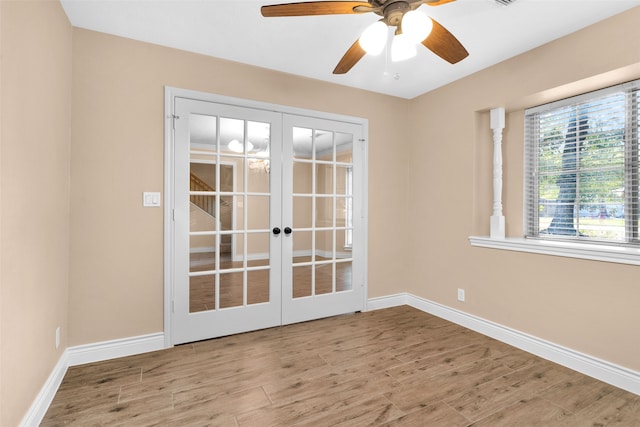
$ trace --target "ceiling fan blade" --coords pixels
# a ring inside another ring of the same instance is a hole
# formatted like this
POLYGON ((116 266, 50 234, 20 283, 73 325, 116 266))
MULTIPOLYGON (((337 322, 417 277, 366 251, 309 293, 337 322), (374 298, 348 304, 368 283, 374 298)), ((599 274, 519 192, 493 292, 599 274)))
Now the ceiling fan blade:
POLYGON ((428 1, 430 0, 425 0, 424 3, 430 6, 437 6, 455 1, 456 0, 434 0, 428 1))
POLYGON ((308 2, 268 5, 261 7, 261 12, 264 17, 306 16, 315 15, 350 14, 361 13, 375 10, 368 2, 356 1, 313 1, 308 2))
POLYGON ((432 19, 433 23, 433 27, 430 35, 421 43, 434 53, 450 63, 455 64, 468 56, 469 54, 462 44, 445 28, 436 21, 432 19))
POLYGON ((349 48, 335 68, 332 74, 344 74, 348 72, 366 53, 359 44, 359 40, 356 40, 353 45, 349 48))

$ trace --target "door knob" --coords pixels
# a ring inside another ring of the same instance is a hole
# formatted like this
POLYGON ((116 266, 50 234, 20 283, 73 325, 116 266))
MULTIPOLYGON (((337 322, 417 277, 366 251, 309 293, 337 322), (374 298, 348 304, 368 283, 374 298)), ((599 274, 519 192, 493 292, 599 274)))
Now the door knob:
POLYGON ((292 233, 292 229, 290 227, 286 227, 284 228, 284 232, 287 236, 288 235, 292 233))
POLYGON ((272 231, 273 231, 273 234, 277 235, 281 233, 281 231, 279 227, 274 227, 272 231))

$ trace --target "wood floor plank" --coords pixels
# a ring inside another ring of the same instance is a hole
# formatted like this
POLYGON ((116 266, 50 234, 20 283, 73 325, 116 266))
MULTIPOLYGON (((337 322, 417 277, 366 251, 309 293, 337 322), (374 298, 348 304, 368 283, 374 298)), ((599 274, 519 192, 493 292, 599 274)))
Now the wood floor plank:
POLYGON ((439 318, 406 306, 341 316, 177 346, 170 349, 69 368, 41 426, 163 426, 314 426, 521 426, 640 426, 640 397, 595 380, 439 318))
POLYGON ((622 390, 617 389, 576 413, 572 418, 567 421, 566 425, 573 427, 588 425, 614 427, 640 427, 640 397, 632 395, 622 390))
POLYGON ((423 427, 427 426, 450 427, 462 427, 470 425, 470 421, 443 402, 437 402, 431 405, 428 405, 389 422, 381 424, 382 427, 394 427, 398 426, 407 427, 423 427))
POLYGON ((385 393, 386 397, 404 411, 410 412, 442 400, 456 396, 473 387, 498 378, 513 371, 503 365, 491 360, 480 360, 453 370, 433 376, 425 376, 417 375, 409 380, 402 383, 400 387, 385 393))
POLYGON ((533 397, 527 400, 522 400, 473 424, 473 427, 511 427, 516 426, 539 427, 557 427, 562 426, 570 420, 571 414, 567 411, 540 397, 533 397))
POLYGON ((470 388, 463 393, 446 400, 446 403, 470 420, 475 421, 497 412, 520 401, 536 395, 554 385, 567 381, 570 377, 570 371, 564 368, 549 362, 540 360, 539 362, 496 379, 470 388))
POLYGON ((438 374, 484 359, 494 359, 504 354, 497 352, 488 345, 478 344, 473 344, 466 346, 457 348, 439 353, 428 357, 416 359, 409 362, 405 362, 386 371, 400 382, 413 378, 417 375, 426 377, 438 374))

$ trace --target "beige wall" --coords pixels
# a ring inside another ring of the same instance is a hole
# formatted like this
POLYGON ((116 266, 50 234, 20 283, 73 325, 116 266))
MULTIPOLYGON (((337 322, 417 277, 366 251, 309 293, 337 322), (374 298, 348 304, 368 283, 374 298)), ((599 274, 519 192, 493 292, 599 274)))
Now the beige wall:
POLYGON ((407 140, 406 118, 408 101, 316 81, 79 29, 73 29, 73 95, 71 233, 70 346, 157 332, 163 329, 163 222, 161 209, 143 209, 140 195, 144 191, 161 191, 163 184, 163 89, 165 85, 284 105, 366 118, 370 121, 369 141, 370 179, 369 295, 373 297, 393 293, 406 279, 404 260, 399 258, 388 261, 389 252, 406 247, 406 221, 398 220, 406 208, 406 150, 402 149, 407 140), (394 223, 395 233, 380 232, 394 223))
POLYGON ((1 1, 0 5, 1 21, 1 93, 0 176, 1 186, 0 209, 0 257, 1 327, 0 364, 0 426, 17 426, 53 369, 67 345, 68 328, 67 317, 69 254, 69 173, 72 30, 59 2, 1 1), (59 325, 62 332, 61 347, 55 350, 55 330, 59 325))
POLYGON ((0 293, 0 425, 15 425, 21 419, 66 347, 162 331, 163 210, 141 207, 142 191, 163 191, 163 89, 165 85, 370 119, 369 162, 369 298, 406 291, 640 371, 640 350, 635 327, 640 319, 635 304, 640 298, 636 267, 470 247, 466 236, 487 233, 491 202, 491 152, 487 110, 503 104, 508 110, 505 138, 505 209, 509 235, 520 235, 522 210, 522 109, 527 106, 640 76, 640 51, 635 43, 611 43, 606 40, 639 40, 639 8, 410 101, 347 88, 78 29, 71 30, 58 2, 0 2, 0 91, 0 293), (454 297, 459 286, 467 290, 467 303, 458 303, 454 297), (53 332, 62 326, 62 345, 56 352, 53 332))
POLYGON ((471 235, 487 235, 492 198, 492 142, 487 110, 504 105, 508 112, 504 137, 504 208, 509 236, 522 236, 523 108, 586 91, 640 77, 640 49, 636 41, 640 39, 640 7, 507 61, 411 101, 409 120, 412 144, 409 165, 409 221, 417 226, 416 232, 410 234, 408 257, 411 276, 407 290, 417 295, 638 371, 640 367, 640 342, 636 326, 640 323, 638 275, 639 267, 633 266, 470 247, 467 237, 471 235), (456 301, 456 288, 466 289, 466 303, 456 301))

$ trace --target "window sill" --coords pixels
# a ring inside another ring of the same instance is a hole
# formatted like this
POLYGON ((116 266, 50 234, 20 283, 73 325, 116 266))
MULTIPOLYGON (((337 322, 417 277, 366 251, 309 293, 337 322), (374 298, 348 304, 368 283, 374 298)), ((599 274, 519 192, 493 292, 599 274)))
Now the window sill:
POLYGON ((635 265, 640 265, 640 248, 623 247, 600 245, 593 245, 570 242, 548 241, 520 238, 493 239, 483 236, 470 236, 469 239, 472 246, 515 251, 583 259, 617 263, 635 265))

